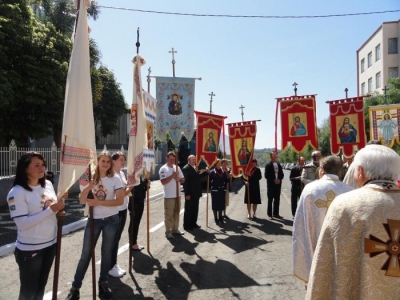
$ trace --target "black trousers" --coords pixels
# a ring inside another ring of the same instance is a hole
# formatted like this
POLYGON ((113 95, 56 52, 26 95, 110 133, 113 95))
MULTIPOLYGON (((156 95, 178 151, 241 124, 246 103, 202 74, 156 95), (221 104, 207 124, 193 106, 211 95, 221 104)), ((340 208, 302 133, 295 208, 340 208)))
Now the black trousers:
POLYGON ((198 216, 199 202, 199 198, 194 198, 192 196, 190 200, 185 200, 184 222, 183 227, 186 228, 193 228, 197 223, 198 216))
POLYGON ((297 208, 297 204, 299 197, 300 199, 301 192, 301 188, 292 186, 291 191, 291 205, 292 215, 294 218, 297 208))
POLYGON ((130 219, 129 228, 129 234, 132 239, 132 245, 138 244, 137 243, 137 239, 139 228, 140 222, 143 214, 144 208, 144 201, 140 201, 136 200, 134 201, 133 202, 133 212, 131 212, 132 216, 130 219), (132 223, 132 233, 131 230, 131 221, 132 223))
POLYGON ((267 190, 267 196, 268 200, 267 213, 268 216, 275 216, 279 215, 280 198, 281 190, 281 186, 280 184, 272 187, 268 187, 267 190))

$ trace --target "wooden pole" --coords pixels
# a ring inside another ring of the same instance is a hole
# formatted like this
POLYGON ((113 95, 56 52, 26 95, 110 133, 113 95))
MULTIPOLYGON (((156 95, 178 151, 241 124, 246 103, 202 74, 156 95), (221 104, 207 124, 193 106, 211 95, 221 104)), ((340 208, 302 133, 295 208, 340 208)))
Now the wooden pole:
POLYGON ((131 208, 130 213, 130 220, 128 232, 129 234, 129 264, 128 262, 129 273, 132 273, 132 262, 133 252, 132 248, 133 232, 134 212, 134 187, 131 192, 132 195, 131 196, 129 199, 129 204, 131 208))
POLYGON ((146 179, 148 180, 146 186, 146 191, 147 209, 147 250, 149 254, 150 252, 150 203, 149 190, 149 186, 148 182, 150 179, 149 173, 146 172, 146 179))
MULTIPOLYGON (((89 208, 90 218, 89 223, 90 221, 90 235, 91 253, 92 273, 92 292, 93 300, 96 300, 96 268, 95 253, 95 249, 94 230, 93 207, 91 205, 89 208)), ((90 173, 90 168, 89 170, 89 175, 90 173)))
POLYGON ((207 179, 207 189, 206 193, 207 191, 206 202, 206 227, 208 227, 208 214, 209 208, 208 210, 209 204, 209 182, 210 176, 208 172, 207 179))
POLYGON ((64 209, 59 211, 58 211, 56 215, 57 219, 57 239, 56 250, 55 265, 54 269, 53 288, 52 299, 56 300, 57 298, 58 287, 59 275, 60 257, 61 253, 62 230, 63 224, 63 220, 66 214, 65 213, 64 209))
MULTIPOLYGON (((179 218, 180 208, 180 194, 179 187, 180 181, 176 181, 176 194, 175 213, 179 218)), ((178 157, 179 153, 178 148, 176 148, 175 155, 175 160, 176 170, 177 174, 179 174, 178 165, 178 157)))

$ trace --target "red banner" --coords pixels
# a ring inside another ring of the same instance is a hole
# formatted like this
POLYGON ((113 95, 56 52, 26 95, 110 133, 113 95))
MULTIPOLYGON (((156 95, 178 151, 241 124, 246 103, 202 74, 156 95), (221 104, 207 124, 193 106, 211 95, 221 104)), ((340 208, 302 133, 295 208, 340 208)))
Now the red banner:
POLYGON ((238 177, 242 174, 243 177, 246 178, 245 174, 250 171, 252 165, 251 163, 253 158, 255 142, 256 132, 257 132, 256 121, 245 121, 247 122, 234 123, 228 124, 229 139, 231 154, 231 162, 232 166, 231 173, 233 177, 238 177))
POLYGON ((294 151, 299 153, 305 150, 308 145, 315 149, 318 149, 317 127, 316 122, 316 107, 315 98, 314 94, 309 96, 295 96, 276 99, 280 105, 281 117, 281 125, 282 143, 281 148, 283 152, 290 144, 294 151))
POLYGON ((342 149, 344 155, 350 157, 355 154, 355 150, 359 150, 365 146, 366 142, 365 134, 364 111, 364 106, 363 97, 357 97, 353 98, 329 101, 331 136, 331 151, 333 155, 340 155, 340 149, 342 149))
POLYGON ((217 159, 221 131, 224 127, 224 121, 225 117, 217 115, 200 112, 195 111, 197 118, 196 143, 196 163, 198 166, 202 158, 208 167, 214 165, 217 159))

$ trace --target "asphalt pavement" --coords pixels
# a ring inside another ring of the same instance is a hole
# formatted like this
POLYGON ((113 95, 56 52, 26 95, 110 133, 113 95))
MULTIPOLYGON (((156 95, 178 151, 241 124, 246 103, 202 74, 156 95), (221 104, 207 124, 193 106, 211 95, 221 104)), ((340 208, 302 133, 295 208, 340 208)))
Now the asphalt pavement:
MULTIPOLYGON (((138 242, 146 247, 143 251, 134 251, 131 274, 128 269, 129 259, 127 225, 120 241, 118 264, 129 273, 121 278, 109 278, 109 284, 115 299, 153 299, 157 300, 204 299, 235 299, 239 300, 254 299, 303 299, 305 294, 304 284, 292 275, 291 254, 291 238, 293 222, 290 209, 290 192, 289 171, 285 171, 281 199, 280 213, 285 218, 281 220, 270 220, 267 216, 266 179, 260 180, 262 203, 257 209, 257 219, 249 220, 244 202, 244 188, 240 189, 236 195, 233 191, 227 213, 230 218, 225 225, 214 224, 211 208, 211 197, 207 200, 206 194, 201 198, 198 223, 203 227, 188 232, 171 240, 165 239, 163 217, 162 187, 159 181, 152 181, 150 204, 146 208, 140 227, 138 242)), ((65 299, 71 284, 81 251, 83 235, 83 230, 75 229, 63 236, 58 289, 58 299, 65 299)), ((0 299, 17 299, 19 286, 18 267, 12 254, 10 254, 0 258, 1 267, 0 299)), ((66 226, 79 223, 87 223, 82 219, 83 207, 67 207, 66 211, 71 214, 69 219, 65 219, 66 226)), ((91 267, 89 266, 81 290, 81 299, 92 299, 91 267)), ((51 299, 53 276, 53 269, 46 287, 45 299, 51 299)), ((96 273, 99 273, 101 255, 100 250, 101 237, 96 248, 96 273)), ((4 227, 12 227, 11 223, 5 224, 0 224, 2 234, 4 227)), ((182 204, 180 229, 182 231, 183 209, 182 204)), ((69 205, 79 205, 73 199, 69 205)))

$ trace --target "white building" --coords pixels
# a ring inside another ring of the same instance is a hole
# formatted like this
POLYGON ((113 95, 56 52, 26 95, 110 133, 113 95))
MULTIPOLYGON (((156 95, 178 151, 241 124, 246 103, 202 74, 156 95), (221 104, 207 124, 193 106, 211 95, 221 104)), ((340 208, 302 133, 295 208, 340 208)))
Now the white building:
POLYGON ((357 94, 360 96, 377 91, 383 93, 382 88, 384 88, 389 78, 399 77, 400 56, 399 55, 400 25, 400 20, 396 21, 384 22, 364 43, 357 51, 357 94))

